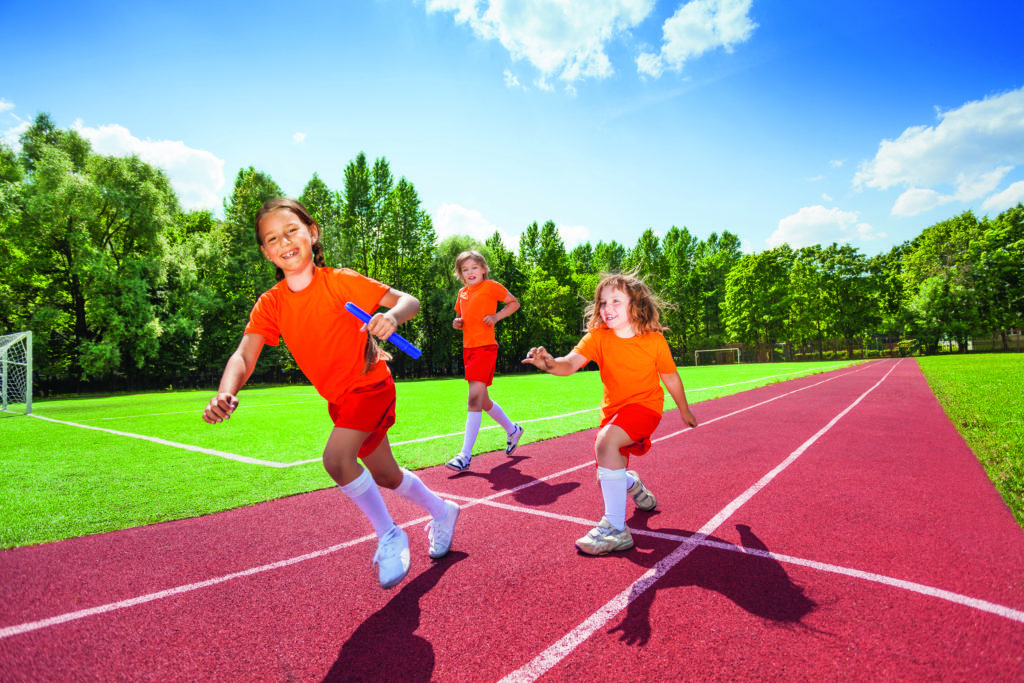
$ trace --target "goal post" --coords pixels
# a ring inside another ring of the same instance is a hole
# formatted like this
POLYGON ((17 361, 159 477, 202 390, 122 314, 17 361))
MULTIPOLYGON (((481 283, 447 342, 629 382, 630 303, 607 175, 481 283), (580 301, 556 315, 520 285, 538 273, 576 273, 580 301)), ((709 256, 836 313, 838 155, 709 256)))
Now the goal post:
POLYGON ((14 406, 23 405, 25 414, 31 414, 32 408, 32 333, 28 331, 4 335, 0 335, 0 394, 2 394, 2 411, 7 412, 14 412, 14 406))
POLYGON ((695 351, 695 366, 701 365, 703 360, 703 365, 739 364, 741 361, 741 353, 739 348, 719 348, 717 349, 700 349, 695 351))

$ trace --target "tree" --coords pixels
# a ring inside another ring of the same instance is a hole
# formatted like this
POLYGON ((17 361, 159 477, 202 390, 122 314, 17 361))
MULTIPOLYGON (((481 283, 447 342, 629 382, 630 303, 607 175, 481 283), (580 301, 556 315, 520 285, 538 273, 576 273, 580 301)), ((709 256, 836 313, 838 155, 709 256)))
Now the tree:
POLYGON ((298 200, 309 212, 311 216, 321 228, 320 240, 326 265, 337 267, 343 262, 342 236, 341 225, 342 221, 339 195, 328 188, 326 184, 315 172, 304 188, 298 200))
POLYGON ((786 338, 789 303, 789 282, 788 273, 793 263, 793 250, 785 244, 779 247, 757 254, 744 255, 726 278, 725 304, 723 311, 729 335, 737 341, 757 346, 760 350, 759 357, 764 360, 772 360, 775 343, 786 338))

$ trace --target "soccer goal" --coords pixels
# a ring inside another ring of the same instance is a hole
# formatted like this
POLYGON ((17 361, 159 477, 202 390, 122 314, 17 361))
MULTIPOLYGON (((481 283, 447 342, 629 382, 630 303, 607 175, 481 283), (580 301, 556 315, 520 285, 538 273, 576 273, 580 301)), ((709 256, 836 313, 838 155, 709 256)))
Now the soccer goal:
POLYGON ((31 414, 32 404, 32 332, 20 332, 15 334, 0 335, 0 374, 2 374, 2 410, 6 412, 22 412, 14 407, 23 405, 25 414, 31 414))
POLYGON ((695 365, 708 365, 739 364, 741 360, 740 348, 721 348, 719 349, 701 349, 695 351, 695 365))

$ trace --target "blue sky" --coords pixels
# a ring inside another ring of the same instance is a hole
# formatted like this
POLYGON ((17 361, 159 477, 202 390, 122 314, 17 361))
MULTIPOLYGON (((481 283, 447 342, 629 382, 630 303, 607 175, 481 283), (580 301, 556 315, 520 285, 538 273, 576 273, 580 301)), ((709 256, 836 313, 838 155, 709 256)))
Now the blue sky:
POLYGON ((342 189, 344 167, 360 152, 389 159, 393 173, 413 182, 441 237, 457 232, 482 238, 500 229, 511 247, 528 223, 554 220, 567 244, 613 240, 632 246, 641 232, 686 226, 700 238, 726 229, 740 236, 749 252, 777 245, 848 242, 870 256, 914 237, 925 227, 969 209, 989 217, 1024 200, 1024 50, 1019 46, 1024 6, 1019 0, 824 3, 811 0, 523 0, 383 0, 319 2, 177 2, 171 3, 0 3, 0 134, 10 146, 38 112, 48 112, 60 127, 75 127, 104 154, 134 153, 168 171, 185 208, 220 208, 240 168, 253 166, 270 174, 288 195, 297 196, 315 171, 332 189, 342 189))

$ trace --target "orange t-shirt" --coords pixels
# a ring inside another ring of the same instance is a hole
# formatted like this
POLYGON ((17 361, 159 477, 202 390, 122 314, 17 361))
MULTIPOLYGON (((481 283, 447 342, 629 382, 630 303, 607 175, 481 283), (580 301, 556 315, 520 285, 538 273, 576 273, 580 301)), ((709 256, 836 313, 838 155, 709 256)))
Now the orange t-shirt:
POLYGON ((652 332, 626 339, 620 338, 610 329, 602 327, 589 331, 578 343, 573 350, 599 365, 604 391, 601 407, 603 418, 609 418, 627 404, 637 404, 651 409, 661 415, 663 411, 664 396, 659 375, 677 371, 669 347, 662 333, 652 332))
POLYGON ((498 302, 504 301, 510 292, 502 285, 494 280, 485 280, 472 287, 463 287, 459 291, 455 309, 463 321, 463 344, 465 348, 496 345, 495 327, 483 323, 483 317, 496 313, 498 302))
POLYGON ((381 359, 364 375, 364 352, 368 333, 358 331, 363 323, 343 308, 346 302, 351 301, 367 312, 374 313, 390 287, 351 270, 325 267, 316 269, 311 283, 301 291, 292 292, 284 279, 260 296, 253 308, 244 333, 262 335, 268 345, 276 346, 280 337, 284 339, 299 367, 321 395, 331 403, 338 403, 341 396, 354 388, 376 384, 391 375, 387 364, 381 359))

